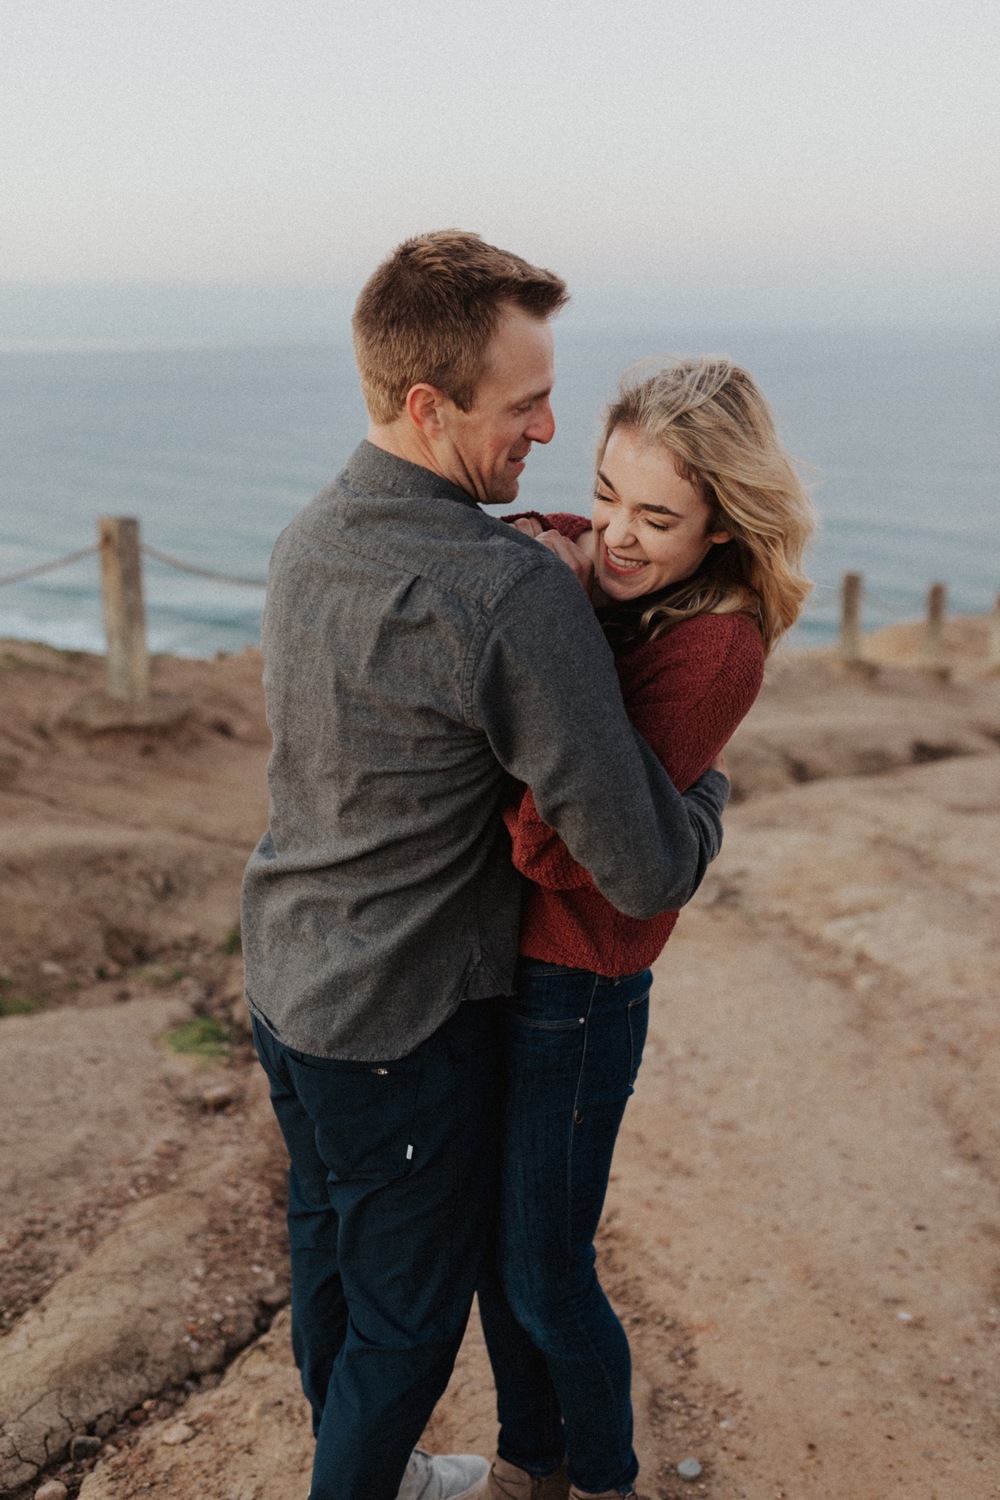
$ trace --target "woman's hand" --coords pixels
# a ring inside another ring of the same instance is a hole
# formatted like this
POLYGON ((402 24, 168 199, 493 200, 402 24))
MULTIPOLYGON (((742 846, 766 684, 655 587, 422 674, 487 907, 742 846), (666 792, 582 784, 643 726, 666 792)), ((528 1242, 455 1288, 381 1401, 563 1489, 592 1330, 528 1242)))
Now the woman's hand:
POLYGON ((570 567, 589 596, 593 580, 594 568, 593 561, 584 549, 556 530, 538 531, 537 540, 570 567))
POLYGON ((714 769, 720 772, 729 779, 731 779, 729 770, 725 758, 724 749, 719 751, 711 763, 710 769, 714 769))
POLYGON ((528 536, 537 538, 541 535, 544 529, 542 525, 537 519, 529 517, 522 517, 510 523, 516 529, 528 536))

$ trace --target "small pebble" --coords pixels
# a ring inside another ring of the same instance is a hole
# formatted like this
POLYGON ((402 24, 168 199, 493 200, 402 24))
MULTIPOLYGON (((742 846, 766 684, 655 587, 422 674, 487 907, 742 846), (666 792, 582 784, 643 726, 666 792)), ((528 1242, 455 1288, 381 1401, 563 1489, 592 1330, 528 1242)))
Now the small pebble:
POLYGON ((101 1447, 101 1439, 95 1436, 83 1435, 73 1437, 70 1444, 70 1458, 74 1461, 78 1461, 92 1457, 98 1453, 101 1447))
POLYGON ((910 1322, 914 1320, 914 1313, 904 1310, 899 1310, 897 1313, 897 1318, 901 1321, 906 1322, 910 1322))
POLYGON ((268 1310, 274 1311, 282 1308, 289 1299, 289 1289, 283 1285, 278 1287, 264 1289, 258 1292, 258 1300, 262 1307, 268 1310))
POLYGON ((63 1483, 57 1480, 49 1480, 35 1491, 34 1500, 68 1500, 69 1491, 63 1483))
POLYGON ((702 1472, 702 1467, 699 1461, 694 1458, 687 1458, 677 1465, 677 1471, 680 1476, 686 1480, 692 1481, 698 1478, 702 1472))
POLYGON ((179 1422, 170 1426, 163 1432, 161 1440, 163 1444, 170 1446, 178 1446, 191 1440, 195 1435, 194 1429, 184 1422, 179 1422))
POLYGON ((234 1083, 220 1083, 205 1088, 201 1093, 201 1103, 203 1108, 208 1111, 220 1111, 233 1103, 240 1097, 240 1088, 234 1083))

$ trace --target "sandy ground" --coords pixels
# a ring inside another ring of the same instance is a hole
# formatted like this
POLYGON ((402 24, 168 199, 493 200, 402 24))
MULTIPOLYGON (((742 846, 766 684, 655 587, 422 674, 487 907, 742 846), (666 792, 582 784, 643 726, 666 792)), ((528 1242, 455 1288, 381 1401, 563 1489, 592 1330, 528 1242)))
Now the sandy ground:
MULTIPOLYGON (((981 678, 982 624, 955 622, 950 682, 913 670, 913 632, 895 629, 869 642, 879 673, 842 675, 822 653, 780 660, 732 750, 735 792, 723 854, 658 964, 649 1045, 620 1142, 600 1243, 603 1277, 632 1337, 642 1490, 651 1497, 979 1500, 1000 1493, 1000 1109, 1000 937, 1000 680, 981 678), (675 1470, 689 1456, 703 1465, 692 1483, 675 1470)), ((233 936, 241 864, 267 818, 258 658, 251 652, 210 663, 157 662, 156 686, 189 697, 193 713, 173 734, 84 735, 60 725, 67 707, 99 683, 99 661, 10 643, 0 647, 0 816, 0 1203, 0 1494, 22 1500, 53 1479, 87 1500, 290 1500, 307 1492, 310 1438, 288 1346, 280 1149, 247 1040, 233 936), (197 1017, 217 1020, 228 1039, 216 1058, 172 1052, 168 1037, 197 1017)), ((492 1451, 496 1427, 488 1365, 473 1321, 451 1386, 426 1435, 432 1448, 492 1451)))

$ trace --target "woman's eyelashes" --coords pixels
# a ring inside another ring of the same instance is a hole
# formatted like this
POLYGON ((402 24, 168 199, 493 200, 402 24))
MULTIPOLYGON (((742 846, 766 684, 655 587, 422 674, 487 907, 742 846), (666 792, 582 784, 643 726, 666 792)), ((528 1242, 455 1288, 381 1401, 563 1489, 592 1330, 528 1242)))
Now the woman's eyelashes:
MULTIPOLYGON (((595 500, 606 505, 613 506, 618 503, 617 497, 608 495, 598 490, 594 492, 595 500)), ((655 521, 648 516, 641 517, 650 528, 662 532, 666 532, 672 529, 670 525, 655 521)))

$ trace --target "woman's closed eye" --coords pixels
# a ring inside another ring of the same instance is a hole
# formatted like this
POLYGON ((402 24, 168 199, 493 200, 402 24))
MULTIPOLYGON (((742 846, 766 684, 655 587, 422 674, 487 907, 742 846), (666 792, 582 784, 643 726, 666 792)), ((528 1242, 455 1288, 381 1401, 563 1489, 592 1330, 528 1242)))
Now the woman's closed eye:
MULTIPOLYGON (((672 526, 652 519, 648 514, 639 516, 651 529, 662 532, 672 531, 672 526)), ((594 490, 594 499, 605 505, 614 506, 619 503, 617 497, 598 490, 594 490)))

